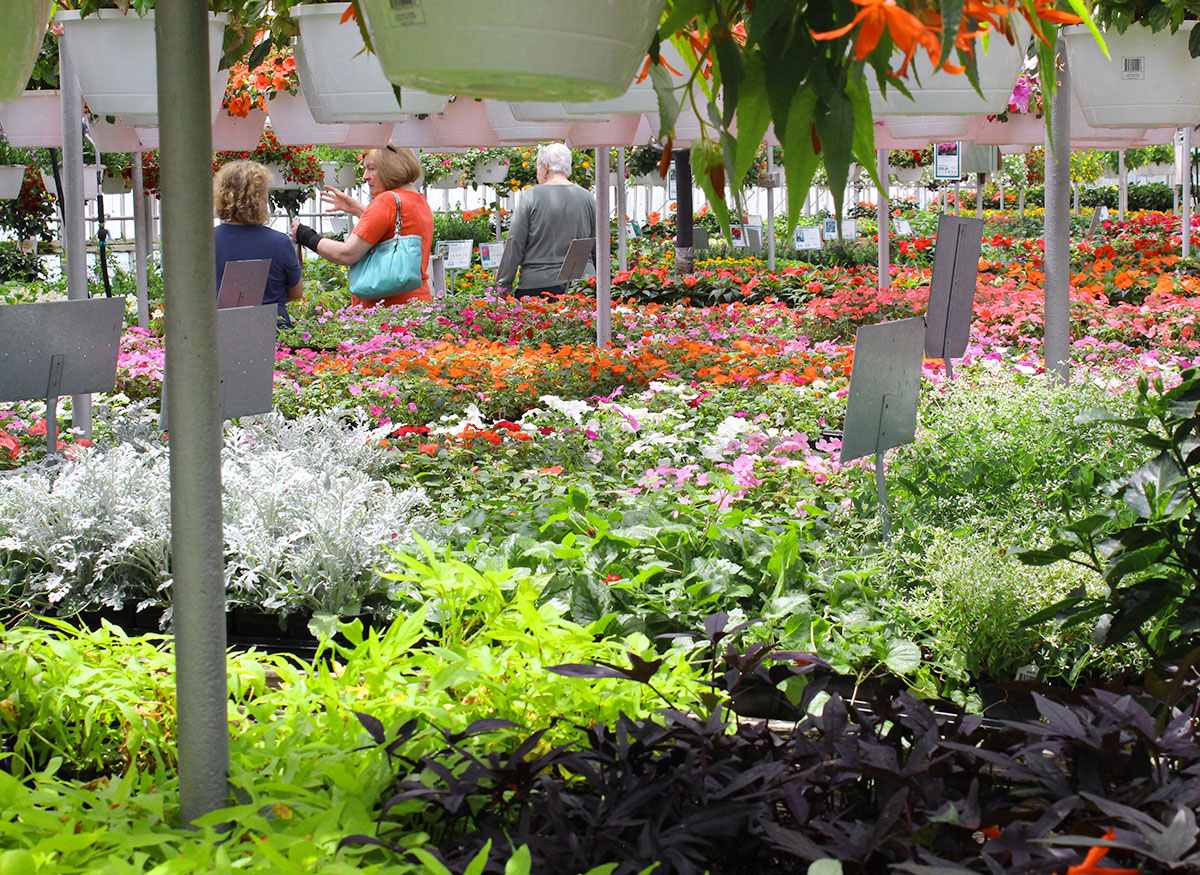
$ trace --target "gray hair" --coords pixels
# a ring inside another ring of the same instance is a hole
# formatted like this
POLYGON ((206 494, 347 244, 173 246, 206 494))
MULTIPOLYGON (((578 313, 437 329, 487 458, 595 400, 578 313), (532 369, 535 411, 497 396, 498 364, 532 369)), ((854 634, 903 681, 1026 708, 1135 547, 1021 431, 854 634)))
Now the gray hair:
POLYGON ((571 172, 572 164, 572 154, 570 149, 562 143, 550 143, 539 147, 536 160, 537 164, 544 165, 550 172, 557 172, 569 177, 571 172))

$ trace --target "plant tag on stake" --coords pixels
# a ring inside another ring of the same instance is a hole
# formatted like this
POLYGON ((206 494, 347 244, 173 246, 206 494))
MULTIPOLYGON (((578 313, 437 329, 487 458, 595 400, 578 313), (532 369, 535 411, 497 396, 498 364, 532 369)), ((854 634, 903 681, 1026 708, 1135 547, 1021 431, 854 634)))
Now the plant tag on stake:
POLYGON ((795 228, 794 237, 794 245, 797 250, 816 250, 821 248, 822 244, 821 229, 815 226, 799 226, 795 228))
POLYGON ((472 255, 474 244, 472 240, 451 240, 447 241, 438 241, 437 246, 437 253, 443 256, 446 269, 451 270, 469 269, 471 265, 472 255))
POLYGON ((842 229, 842 237, 846 240, 855 239, 859 236, 858 232, 857 219, 843 219, 841 227, 842 229))
POLYGON ((893 222, 894 233, 899 236, 912 236, 912 231, 910 221, 906 219, 895 219, 893 222))
POLYGON ((838 229, 837 220, 833 218, 827 218, 823 220, 822 231, 822 235, 825 241, 836 239, 838 235, 838 229))
POLYGON ((958 180, 962 175, 961 152, 961 144, 957 142, 937 143, 934 150, 934 178, 938 180, 958 180))
POLYGON ((479 247, 481 259, 481 266, 485 269, 490 270, 499 269, 502 258, 505 244, 502 242, 490 242, 488 243, 481 243, 479 247))
POLYGON ((730 226, 732 246, 735 248, 746 248, 747 245, 744 225, 738 224, 734 224, 730 226))

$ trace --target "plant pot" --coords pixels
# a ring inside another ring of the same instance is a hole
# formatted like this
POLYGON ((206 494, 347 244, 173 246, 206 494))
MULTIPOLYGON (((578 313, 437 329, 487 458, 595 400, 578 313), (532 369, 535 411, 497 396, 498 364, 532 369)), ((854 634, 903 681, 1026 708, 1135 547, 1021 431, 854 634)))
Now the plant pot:
POLYGON ((20 97, 30 77, 45 35, 53 0, 0 0, 0 14, 5 26, 0 31, 0 100, 8 100, 20 97))
MULTIPOLYGON (((566 113, 562 112, 563 119, 555 121, 545 120, 523 120, 516 118, 514 108, 523 104, 512 104, 501 101, 487 100, 484 104, 488 120, 499 142, 503 145, 516 145, 535 144, 547 141, 565 139, 570 129, 570 124, 565 120, 566 113)), ((561 107, 563 104, 526 104, 523 106, 550 107, 561 107)))
POLYGON ((434 117, 418 118, 413 115, 396 124, 392 129, 391 140, 396 146, 405 146, 411 148, 439 148, 440 144, 433 121, 434 117))
POLYGON ((25 165, 0 165, 0 199, 12 199, 19 196, 23 184, 25 169, 25 165))
POLYGON ((1060 32, 1065 43, 1072 84, 1088 123, 1097 127, 1182 127, 1200 123, 1200 64, 1189 55, 1188 44, 1195 22, 1185 20, 1174 35, 1165 30, 1155 33, 1143 25, 1135 24, 1121 34, 1109 30, 1104 36, 1111 58, 1106 58, 1087 28, 1075 25, 1062 28, 1060 32))
POLYGON ((924 167, 912 167, 910 168, 892 168, 891 173, 896 179, 899 184, 910 185, 918 183, 922 178, 924 171, 924 167))
POLYGON ((288 179, 287 178, 281 166, 276 164, 267 164, 266 167, 269 172, 271 177, 268 188, 272 190, 299 190, 302 186, 288 179))
POLYGON ((245 118, 234 116, 223 110, 218 115, 212 127, 212 147, 214 151, 254 151, 260 142, 267 118, 266 114, 263 110, 255 109, 248 112, 245 118))
POLYGON ((346 148, 354 147, 371 148, 381 148, 385 146, 392 130, 391 126, 380 124, 321 124, 315 120, 308 104, 303 96, 278 92, 267 104, 270 124, 280 144, 285 146, 324 145, 346 148))
POLYGON ((88 131, 97 150, 102 153, 130 153, 143 150, 143 145, 136 129, 128 126, 119 121, 110 122, 104 117, 98 117, 88 123, 88 131))
MULTIPOLYGON (((922 148, 933 143, 966 140, 974 140, 981 128, 984 120, 983 116, 959 115, 928 115, 924 116, 888 116, 882 119, 884 129, 893 142, 908 144, 920 144, 915 148, 922 148)), ((903 148, 889 144, 887 148, 903 148)))
POLYGON ((359 28, 354 21, 341 22, 343 10, 338 4, 307 4, 291 8, 291 13, 300 27, 300 40, 293 45, 298 74, 302 81, 306 98, 319 101, 320 110, 314 109, 314 117, 323 122, 397 122, 407 115, 438 113, 444 109, 447 97, 404 88, 398 104, 393 85, 384 74, 378 56, 365 50, 359 28))
POLYGON ((15 99, 0 103, 0 127, 11 145, 18 148, 38 148, 61 147, 63 141, 61 123, 61 102, 59 90, 29 90, 15 99))
POLYGON ((450 173, 428 184, 429 188, 441 190, 454 190, 464 188, 469 184, 465 174, 461 173, 450 173))
POLYGON ((512 100, 599 100, 620 97, 638 71, 665 5, 665 0, 608 0, 600 5, 591 0, 526 0, 520 3, 480 4, 472 0, 453 0, 398 6, 388 0, 365 0, 359 5, 385 75, 394 83, 437 93, 512 100))
POLYGON ((357 184, 357 168, 353 163, 331 162, 322 162, 321 165, 324 176, 323 185, 329 186, 343 190, 351 189, 357 184))
POLYGON ((17 241, 18 250, 24 254, 32 254, 37 252, 38 248, 38 240, 36 239, 23 239, 17 241))
POLYGON ((640 116, 632 115, 615 114, 607 119, 596 119, 589 121, 579 121, 572 125, 566 137, 567 146, 590 149, 617 146, 628 146, 638 142, 637 133, 641 120, 640 116))
POLYGON ((667 186, 667 181, 659 176, 658 172, 651 172, 651 173, 632 176, 629 181, 633 184, 651 186, 667 186))
MULTIPOLYGON (((95 165, 84 165, 83 170, 84 194, 85 200, 95 199, 99 191, 99 184, 97 178, 97 171, 103 169, 95 165)), ((42 173, 43 183, 47 191, 53 195, 57 196, 57 190, 55 186, 53 175, 49 173, 42 173)), ((60 168, 60 178, 62 178, 62 172, 60 168)))
MULTIPOLYGON (((633 80, 623 95, 615 98, 599 101, 573 101, 562 104, 567 113, 574 116, 657 113, 659 106, 651 77, 647 76, 640 82, 633 80)), ((664 69, 677 91, 682 104, 688 105, 688 97, 681 89, 690 76, 690 69, 678 50, 668 42, 660 44, 660 55, 665 64, 664 69)))
POLYGON ((111 170, 105 169, 101 182, 101 193, 108 195, 119 195, 128 193, 132 191, 132 180, 119 173, 114 174, 111 170))
POLYGON ((996 35, 991 38, 988 51, 977 58, 977 67, 982 96, 975 90, 965 74, 953 74, 940 70, 933 73, 928 56, 920 50, 911 59, 911 72, 904 83, 912 95, 912 100, 890 85, 886 97, 881 93, 874 74, 866 75, 872 113, 877 117, 901 115, 990 115, 1004 111, 1023 68, 1025 46, 1031 34, 1030 28, 1022 22, 1016 27, 1015 44, 1011 46, 1002 36, 996 35))
POLYGON ((506 159, 496 159, 489 161, 478 161, 474 166, 474 178, 477 183, 487 185, 495 185, 501 183, 507 178, 510 162, 506 159))
MULTIPOLYGON (((153 10, 143 18, 111 9, 103 9, 84 17, 76 10, 59 10, 55 20, 63 25, 63 40, 72 60, 81 89, 91 111, 96 114, 119 116, 125 124, 136 127, 152 127, 158 125, 156 47, 153 10)), ((220 110, 229 74, 228 70, 218 71, 227 14, 209 13, 208 52, 209 50, 212 121, 220 110)))
POLYGON ((483 102, 467 98, 460 97, 448 104, 444 112, 432 117, 434 130, 441 144, 448 147, 477 148, 488 148, 500 146, 500 140, 491 125, 483 102))

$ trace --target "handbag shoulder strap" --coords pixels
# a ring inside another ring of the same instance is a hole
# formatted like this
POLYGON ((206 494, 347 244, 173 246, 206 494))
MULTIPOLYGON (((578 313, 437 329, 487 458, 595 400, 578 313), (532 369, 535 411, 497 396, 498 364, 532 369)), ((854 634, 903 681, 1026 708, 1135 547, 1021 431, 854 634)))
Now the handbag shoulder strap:
POLYGON ((395 197, 397 209, 394 233, 395 238, 399 239, 402 235, 401 204, 401 199, 399 195, 396 191, 392 190, 390 193, 395 197))

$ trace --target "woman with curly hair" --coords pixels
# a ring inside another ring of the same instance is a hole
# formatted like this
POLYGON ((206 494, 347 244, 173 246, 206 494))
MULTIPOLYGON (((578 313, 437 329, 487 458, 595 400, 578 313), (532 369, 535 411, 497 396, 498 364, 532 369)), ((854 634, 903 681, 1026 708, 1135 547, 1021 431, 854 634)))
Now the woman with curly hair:
POLYGON ((221 222, 215 229, 217 283, 219 289, 226 263, 230 261, 269 258, 271 263, 262 304, 277 304, 280 327, 291 327, 291 320, 286 307, 287 302, 300 300, 302 296, 301 270, 295 247, 287 235, 266 226, 270 216, 268 196, 270 173, 265 166, 253 161, 243 160, 228 163, 219 168, 214 178, 214 209, 221 222))

